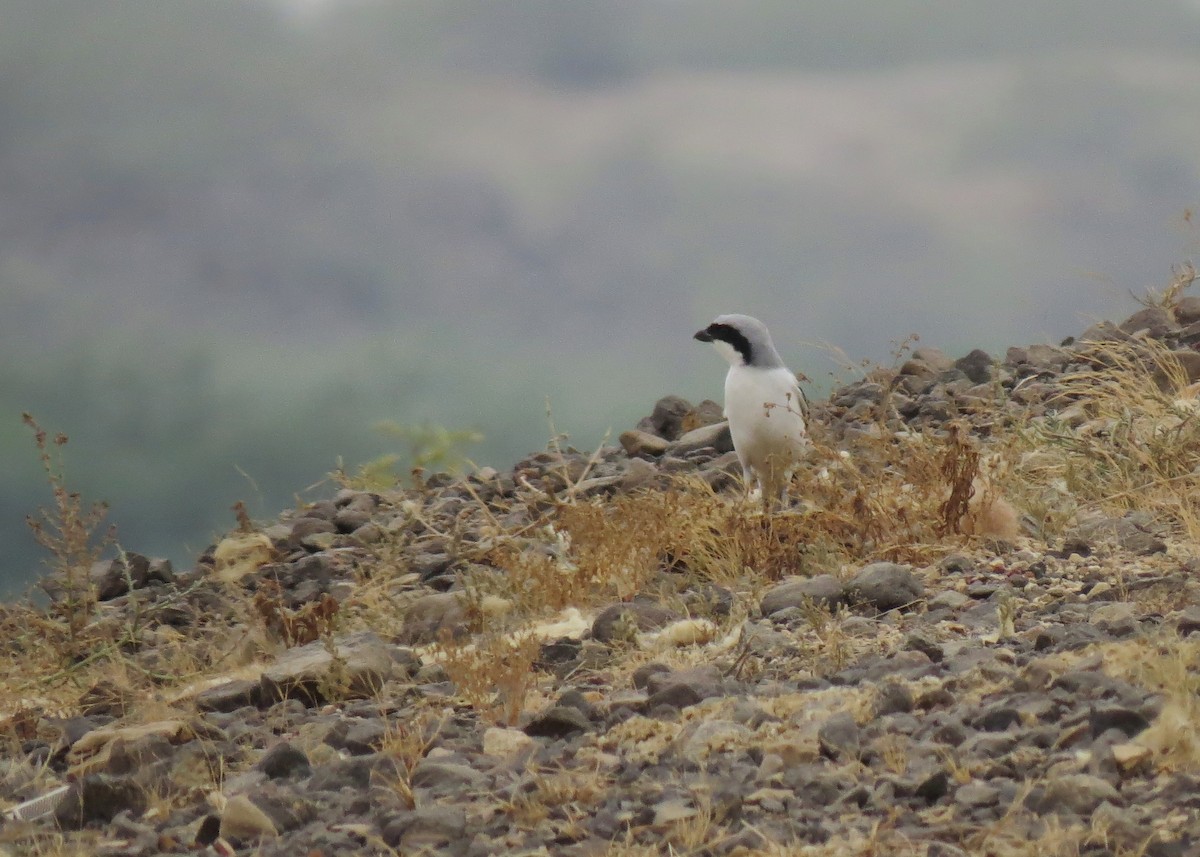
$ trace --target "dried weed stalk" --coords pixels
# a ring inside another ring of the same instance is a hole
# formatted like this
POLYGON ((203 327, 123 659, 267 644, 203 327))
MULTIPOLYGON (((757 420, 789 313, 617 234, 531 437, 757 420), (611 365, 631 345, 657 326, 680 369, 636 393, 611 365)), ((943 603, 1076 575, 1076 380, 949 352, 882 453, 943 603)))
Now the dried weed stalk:
POLYGON ((457 639, 446 633, 434 647, 433 655, 439 661, 456 688, 458 695, 485 718, 499 724, 511 726, 517 723, 535 679, 533 666, 540 652, 540 641, 531 634, 518 632, 506 635, 487 633, 477 636, 472 643, 457 639))
POLYGON ((53 600, 52 613, 62 621, 61 634, 54 634, 46 642, 59 651, 65 661, 81 657, 88 647, 84 632, 95 612, 96 594, 89 578, 90 568, 113 538, 113 531, 96 535, 108 510, 104 502, 85 506, 79 493, 66 488, 62 451, 68 440, 65 434, 56 434, 52 439, 30 414, 25 413, 22 420, 34 432, 38 455, 53 496, 53 508, 40 510, 26 519, 36 541, 51 554, 47 563, 51 574, 42 584, 53 600))
POLYGON ((300 646, 332 635, 335 629, 339 608, 338 600, 326 592, 321 598, 304 604, 295 609, 287 607, 284 602, 282 588, 276 580, 266 579, 261 582, 252 602, 255 614, 269 637, 280 640, 288 647, 300 646))

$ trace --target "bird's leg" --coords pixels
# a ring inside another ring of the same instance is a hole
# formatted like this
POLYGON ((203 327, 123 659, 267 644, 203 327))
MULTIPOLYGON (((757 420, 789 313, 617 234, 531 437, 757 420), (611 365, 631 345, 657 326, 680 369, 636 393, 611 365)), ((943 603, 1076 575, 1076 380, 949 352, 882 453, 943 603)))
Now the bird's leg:
POLYGON ((743 473, 743 487, 748 499, 753 500, 758 480, 748 462, 739 456, 739 463, 741 464, 743 473))
POLYGON ((780 491, 780 509, 788 508, 789 491, 793 477, 796 471, 796 467, 792 466, 784 470, 780 491))

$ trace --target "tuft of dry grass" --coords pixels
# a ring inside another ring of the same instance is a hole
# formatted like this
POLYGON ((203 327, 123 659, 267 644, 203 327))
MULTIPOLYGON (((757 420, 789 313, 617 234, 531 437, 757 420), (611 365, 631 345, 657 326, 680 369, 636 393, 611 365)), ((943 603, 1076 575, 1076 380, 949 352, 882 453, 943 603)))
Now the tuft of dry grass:
POLYGON ((527 609, 552 609, 628 598, 653 586, 660 573, 685 574, 716 583, 761 585, 784 576, 837 568, 844 562, 880 559, 923 560, 942 552, 938 534, 958 532, 978 469, 979 454, 963 430, 943 434, 913 433, 899 437, 864 441, 845 451, 816 440, 812 458, 793 495, 802 497, 802 507, 767 515, 738 497, 719 494, 700 478, 677 478, 666 490, 651 490, 559 506, 552 512, 555 549, 538 551, 512 543, 494 549, 487 560, 502 570, 515 600, 527 609))
POLYGON ((482 716, 493 723, 508 726, 516 725, 525 706, 527 697, 536 682, 534 666, 541 649, 540 639, 530 633, 503 634, 490 632, 477 636, 472 643, 456 639, 447 633, 433 648, 432 657, 441 664, 448 677, 455 686, 457 695, 482 716))
POLYGON ((52 599, 51 612, 63 620, 61 624, 49 623, 44 630, 48 632, 60 631, 43 639, 67 661, 81 657, 90 645, 84 633, 92 618, 96 603, 96 593, 89 577, 91 567, 114 537, 112 532, 97 534, 108 509, 104 503, 85 505, 80 494, 67 488, 62 451, 68 441, 68 436, 60 432, 51 439, 48 432, 29 413, 25 413, 22 420, 34 433, 38 457, 52 492, 53 508, 40 510, 26 519, 34 538, 51 555, 47 563, 50 573, 43 585, 52 599))
POLYGON ((1200 537, 1200 400, 1186 394, 1188 375, 1178 358, 1160 341, 1148 339, 1097 342, 1079 355, 1090 367, 1060 378, 1055 413, 1016 431, 1020 459, 1016 469, 1025 487, 1024 494, 1052 492, 1060 505, 1094 508, 1119 515, 1132 508, 1148 512, 1161 522, 1179 524, 1191 538, 1200 537))
POLYGON ((1182 638, 1165 633, 1157 637, 1113 644, 1104 649, 1104 660, 1106 671, 1164 697, 1162 710, 1151 726, 1136 737, 1135 742, 1152 750, 1154 766, 1163 771, 1200 771, 1200 641, 1194 637, 1182 638))

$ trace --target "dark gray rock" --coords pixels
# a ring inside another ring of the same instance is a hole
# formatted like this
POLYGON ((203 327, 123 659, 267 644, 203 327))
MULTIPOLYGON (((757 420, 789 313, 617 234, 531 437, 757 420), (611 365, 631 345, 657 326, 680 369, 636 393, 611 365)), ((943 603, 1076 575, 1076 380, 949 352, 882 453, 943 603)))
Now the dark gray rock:
POLYGON ((904 684, 889 681, 884 683, 876 692, 874 702, 874 712, 876 717, 882 717, 897 713, 906 713, 912 711, 914 707, 914 700, 911 690, 904 684))
POLYGON ((1173 307, 1174 317, 1178 324, 1186 326, 1194 323, 1200 321, 1200 296, 1188 295, 1180 298, 1173 307))
POLYGON ((206 689, 198 694, 195 699, 195 704, 200 711, 219 712, 231 712, 246 706, 263 706, 267 701, 260 681, 238 679, 206 689))
POLYGON ((327 763, 318 767, 308 782, 306 788, 315 791, 328 791, 335 792, 344 789, 363 791, 370 786, 373 773, 377 771, 382 774, 395 775, 397 761, 386 754, 378 753, 367 756, 361 756, 327 763))
POLYGON ((254 767, 272 779, 295 778, 304 778, 310 775, 312 769, 307 755, 301 750, 289 742, 283 740, 270 748, 254 767))
POLYGON ((294 697, 314 704, 334 696, 349 697, 365 697, 374 694, 395 671, 395 662, 391 653, 394 648, 369 630, 337 638, 331 644, 322 640, 287 650, 264 673, 261 679, 263 694, 268 701, 294 697))
POLYGON ((1143 714, 1135 710, 1122 707, 1112 706, 1096 709, 1090 712, 1088 719, 1090 730, 1093 737, 1097 737, 1112 728, 1119 731, 1129 738, 1133 738, 1149 727, 1150 722, 1143 714))
POLYGON ((102 774, 90 774, 74 782, 54 811, 54 817, 59 826, 65 829, 77 829, 94 822, 110 822, 118 813, 125 811, 135 816, 141 814, 147 807, 147 790, 131 777, 102 774))
POLYGON ((523 732, 533 737, 562 738, 585 731, 590 731, 593 727, 588 717, 577 708, 563 705, 554 705, 538 715, 525 726, 523 732))
POLYGON ((913 794, 929 804, 933 804, 949 793, 950 783, 949 775, 944 770, 939 770, 926 778, 917 785, 913 794))
POLYGON ((977 728, 987 732, 1001 732, 1011 727, 1020 725, 1021 719, 1019 711, 1015 708, 1004 704, 997 704, 989 707, 973 720, 973 725, 977 728))
POLYGON ((387 735, 388 727, 385 721, 381 718, 360 719, 350 724, 344 737, 344 748, 353 755, 364 755, 372 753, 380 749, 387 735))
POLYGON ((455 636, 466 631, 468 626, 467 607, 464 596, 461 592, 440 592, 417 598, 408 605, 401 629, 396 636, 397 642, 407 645, 422 645, 435 642, 443 635, 455 636))
POLYGON ((828 719, 818 730, 818 744, 822 755, 834 760, 858 758, 860 750, 860 728, 850 713, 840 713, 828 719))
POLYGON ((292 522, 288 539, 289 546, 293 548, 303 548, 313 544, 312 537, 322 534, 334 534, 338 531, 331 519, 327 519, 316 517, 301 517, 292 522))
POLYGON ((905 641, 905 649, 922 652, 933 662, 937 663, 942 661, 944 657, 944 652, 941 646, 922 634, 911 634, 905 641))
POLYGON ((140 554, 126 551, 122 556, 94 563, 89 572, 90 580, 95 589, 98 600, 108 601, 129 593, 131 583, 133 589, 140 589, 156 583, 161 584, 173 583, 176 579, 171 562, 165 559, 150 559, 140 554))
POLYGON ((845 596, 848 601, 868 605, 882 612, 913 606, 924 598, 924 586, 908 567, 888 562, 876 562, 861 568, 845 586, 845 596))
POLYGON ((763 616, 769 616, 791 607, 803 607, 807 604, 815 604, 827 608, 836 607, 843 599, 844 587, 842 582, 833 575, 824 574, 809 578, 791 579, 776 585, 767 591, 761 600, 760 607, 763 616))
POLYGON ((1180 325, 1166 308, 1157 306, 1148 306, 1136 312, 1120 324, 1119 328, 1122 332, 1133 335, 1143 331, 1152 338, 1161 338, 1180 329, 1180 325))
POLYGON ((1196 606, 1190 606, 1179 613, 1175 621, 1176 631, 1180 637, 1185 637, 1200 632, 1200 607, 1196 606))
POLYGON ((632 683, 635 688, 642 689, 646 689, 655 675, 665 674, 669 674, 673 671, 667 666, 658 662, 653 662, 648 664, 644 664, 636 668, 632 674, 632 683))
POLYGON ((428 805, 395 814, 383 820, 381 824, 383 841, 389 846, 406 853, 427 853, 428 849, 442 848, 467 837, 469 829, 465 808, 458 806, 428 805))
POLYGON ((611 605, 600 612, 593 621, 592 632, 593 638, 600 642, 609 643, 616 641, 632 641, 636 633, 659 629, 679 618, 677 614, 653 601, 634 600, 630 602, 611 605))
POLYGON ((974 384, 980 384, 990 382, 993 378, 994 359, 988 354, 980 349, 975 349, 955 362, 955 367, 960 371, 974 384))
POLYGON ((912 351, 912 358, 921 362, 937 372, 943 372, 955 367, 955 361, 947 355, 942 349, 931 346, 919 346, 912 351))
POLYGON ((651 693, 646 702, 645 706, 647 710, 652 712, 658 708, 682 709, 696 704, 705 698, 699 690, 691 684, 686 682, 674 681, 663 686, 651 693))
POLYGON ((1139 555, 1149 555, 1165 552, 1166 543, 1154 530, 1151 522, 1131 515, 1120 517, 1098 517, 1082 522, 1064 534, 1064 551, 1070 546, 1077 554, 1083 546, 1087 553, 1091 552, 1090 546, 1098 542, 1114 543, 1124 549, 1139 555))
POLYGON ((318 806, 304 797, 296 791, 297 786, 272 782, 263 785, 248 795, 253 804, 259 808, 271 821, 278 832, 283 833, 297 829, 317 818, 319 813, 318 806))
POLYGON ((409 782, 412 787, 444 792, 478 785, 487 779, 486 775, 465 764, 447 761, 424 758, 416 765, 411 774, 409 782))
POLYGON ((692 409, 691 403, 681 397, 673 395, 668 395, 658 400, 650 416, 642 420, 638 425, 639 430, 648 432, 670 441, 678 439, 682 433, 683 420, 692 409))
POLYGON ((594 719, 598 716, 595 708, 582 692, 574 688, 569 688, 562 693, 557 701, 557 705, 576 709, 588 719, 594 719))

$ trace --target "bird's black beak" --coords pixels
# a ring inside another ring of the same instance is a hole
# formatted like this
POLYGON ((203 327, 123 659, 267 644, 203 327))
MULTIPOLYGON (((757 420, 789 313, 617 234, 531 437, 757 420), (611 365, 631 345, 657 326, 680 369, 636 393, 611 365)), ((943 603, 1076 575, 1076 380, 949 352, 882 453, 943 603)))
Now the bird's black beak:
POLYGON ((713 342, 713 337, 707 328, 694 334, 694 339, 703 342, 713 342))

